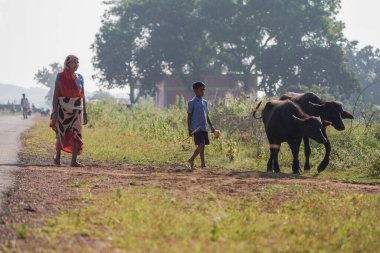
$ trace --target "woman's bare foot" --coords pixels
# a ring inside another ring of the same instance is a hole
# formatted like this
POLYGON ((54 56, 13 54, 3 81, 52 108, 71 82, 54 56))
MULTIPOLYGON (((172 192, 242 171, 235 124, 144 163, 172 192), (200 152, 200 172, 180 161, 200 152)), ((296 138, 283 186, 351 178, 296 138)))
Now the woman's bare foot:
POLYGON ((74 164, 72 161, 71 166, 72 167, 86 167, 84 165, 78 162, 74 162, 74 164))
POLYGON ((60 160, 59 158, 55 157, 54 158, 54 165, 59 167, 61 165, 60 160))

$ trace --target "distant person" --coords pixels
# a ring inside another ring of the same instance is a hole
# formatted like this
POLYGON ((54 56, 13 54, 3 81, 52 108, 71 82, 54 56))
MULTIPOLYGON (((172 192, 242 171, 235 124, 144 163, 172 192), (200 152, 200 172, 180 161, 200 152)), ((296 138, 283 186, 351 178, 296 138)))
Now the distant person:
POLYGON ((210 126, 212 134, 215 130, 209 118, 208 113, 208 106, 207 101, 203 99, 205 91, 206 85, 201 82, 195 82, 193 85, 193 90, 195 94, 194 98, 188 101, 188 107, 187 111, 188 115, 187 119, 189 136, 193 136, 195 144, 197 147, 194 152, 192 156, 188 161, 190 169, 194 169, 194 161, 198 154, 200 155, 201 163, 201 168, 206 168, 205 159, 205 145, 209 145, 209 140, 207 124, 210 126))
POLYGON ((55 88, 53 98, 53 104, 50 125, 56 133, 56 154, 54 158, 54 164, 59 167, 61 163, 61 151, 72 153, 71 166, 74 167, 82 167, 84 166, 77 161, 77 156, 81 153, 83 144, 82 133, 82 124, 87 124, 87 117, 84 88, 84 80, 82 76, 76 73, 79 66, 79 58, 73 55, 68 55, 65 60, 63 72, 58 74, 55 83, 55 88))
POLYGON ((30 108, 30 106, 29 102, 24 93, 23 92, 21 102, 21 106, 23 113, 23 118, 24 120, 28 118, 28 112, 30 108))

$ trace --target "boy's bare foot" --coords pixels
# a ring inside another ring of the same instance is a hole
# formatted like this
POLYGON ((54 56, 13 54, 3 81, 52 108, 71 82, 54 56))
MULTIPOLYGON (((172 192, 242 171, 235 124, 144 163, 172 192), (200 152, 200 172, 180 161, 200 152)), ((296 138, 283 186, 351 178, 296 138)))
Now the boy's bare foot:
POLYGON ((75 163, 71 163, 71 167, 86 167, 84 165, 78 162, 73 162, 75 163))
POLYGON ((188 166, 190 170, 194 170, 194 161, 190 160, 188 160, 188 166))

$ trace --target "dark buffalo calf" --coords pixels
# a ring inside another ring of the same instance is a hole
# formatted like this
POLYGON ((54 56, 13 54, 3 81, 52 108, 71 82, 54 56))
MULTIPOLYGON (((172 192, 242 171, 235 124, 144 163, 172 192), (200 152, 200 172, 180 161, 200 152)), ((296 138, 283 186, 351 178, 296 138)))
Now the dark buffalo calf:
MULTIPOLYGON (((311 138, 320 143, 324 143, 328 140, 323 136, 322 131, 323 126, 330 124, 326 120, 323 124, 319 117, 310 116, 304 113, 297 104, 289 100, 283 101, 275 100, 277 101, 268 102, 263 109, 261 117, 265 126, 266 133, 270 146, 270 157, 268 161, 267 168, 267 172, 280 172, 280 169, 278 161, 278 155, 281 143, 286 141, 289 145, 293 156, 293 162, 292 169, 294 174, 300 174, 300 167, 298 157, 300 145, 303 137, 306 136, 311 138)), ((256 118, 255 114, 261 103, 261 101, 252 115, 256 118)))
MULTIPOLYGON (((345 127, 342 119, 352 119, 355 117, 347 111, 344 111, 341 103, 334 101, 326 101, 320 98, 314 93, 287 93, 280 97, 280 100, 290 100, 299 105, 304 112, 309 115, 313 116, 320 117, 323 122, 325 120, 331 122, 333 127, 339 131, 345 130, 345 127)), ((319 164, 318 168, 318 172, 322 172, 326 168, 329 163, 329 157, 331 150, 331 145, 328 139, 326 126, 321 130, 328 141, 324 144, 326 152, 323 161, 319 164)), ((304 167, 305 171, 310 170, 310 166, 309 159, 311 152, 311 150, 308 137, 304 137, 305 157, 305 163, 304 167)))

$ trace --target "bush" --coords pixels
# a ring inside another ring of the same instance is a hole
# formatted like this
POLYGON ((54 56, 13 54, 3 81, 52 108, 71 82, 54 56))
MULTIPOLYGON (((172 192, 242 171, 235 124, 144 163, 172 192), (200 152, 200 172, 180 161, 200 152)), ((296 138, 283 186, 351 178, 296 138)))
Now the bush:
MULTIPOLYGON (((88 150, 83 154, 91 159, 110 160, 120 160, 132 163, 155 164, 178 164, 186 161, 194 149, 191 138, 186 141, 182 141, 187 137, 187 114, 182 102, 170 108, 158 108, 151 102, 143 102, 131 108, 116 104, 105 102, 88 106, 90 120, 84 136, 92 136, 86 144, 88 150)), ((211 145, 206 148, 206 160, 213 166, 225 168, 247 168, 266 172, 266 164, 269 154, 269 149, 262 121, 253 119, 252 112, 257 102, 252 99, 232 96, 223 101, 210 102, 210 117, 215 127, 221 131, 221 137, 218 141, 211 136, 211 145)), ((319 175, 320 177, 339 178, 344 178, 348 180, 358 180, 358 175, 362 176, 360 181, 378 180, 379 162, 380 153, 379 148, 380 124, 375 123, 370 126, 356 120, 352 126, 346 121, 347 130, 339 132, 331 127, 329 129, 329 137, 332 147, 329 166, 325 172, 319 175)), ((313 172, 325 155, 324 146, 311 141, 312 155, 310 160, 313 172)), ((285 143, 280 152, 280 166, 284 172, 291 172, 292 157, 289 149, 285 143)), ((301 165, 304 161, 303 147, 301 147, 300 156, 301 165)))

